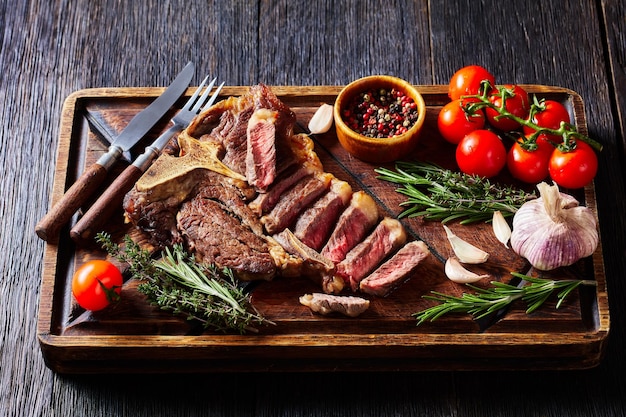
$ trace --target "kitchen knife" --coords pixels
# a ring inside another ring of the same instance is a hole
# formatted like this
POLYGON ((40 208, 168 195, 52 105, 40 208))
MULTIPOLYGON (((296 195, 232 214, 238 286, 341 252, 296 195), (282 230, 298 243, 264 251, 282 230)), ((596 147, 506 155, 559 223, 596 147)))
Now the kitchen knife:
POLYGON ((172 83, 154 102, 135 116, 113 142, 106 153, 99 158, 97 162, 83 172, 76 182, 68 189, 62 197, 40 221, 35 228, 37 235, 46 242, 58 238, 58 233, 63 225, 67 223, 73 215, 106 178, 108 171, 118 159, 141 139, 163 116, 187 89, 194 74, 194 65, 190 61, 172 83))

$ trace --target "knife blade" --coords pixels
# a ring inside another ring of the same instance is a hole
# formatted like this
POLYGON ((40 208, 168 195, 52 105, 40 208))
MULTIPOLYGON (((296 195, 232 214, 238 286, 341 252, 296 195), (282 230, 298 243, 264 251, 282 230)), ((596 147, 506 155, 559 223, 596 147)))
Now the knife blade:
POLYGON ((147 107, 135 116, 113 142, 106 153, 99 158, 96 162, 84 171, 78 179, 44 217, 40 220, 35 229, 36 233, 42 240, 49 241, 58 238, 59 231, 70 219, 105 179, 109 170, 119 158, 133 146, 155 125, 186 90, 189 85, 194 74, 194 65, 190 61, 165 91, 147 107))
MULTIPOLYGON (((100 119, 97 115, 90 111, 85 111, 84 116, 87 123, 91 132, 101 141, 106 144, 107 147, 113 143, 117 136, 116 132, 112 132, 110 127, 105 125, 100 119)), ((129 163, 132 162, 132 156, 129 150, 123 153, 122 158, 129 163)))

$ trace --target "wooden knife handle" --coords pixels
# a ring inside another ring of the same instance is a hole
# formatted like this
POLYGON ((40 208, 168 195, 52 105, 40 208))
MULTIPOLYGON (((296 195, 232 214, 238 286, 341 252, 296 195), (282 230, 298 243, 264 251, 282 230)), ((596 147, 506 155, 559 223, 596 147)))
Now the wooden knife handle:
POLYGON ((101 230, 103 225, 109 220, 114 211, 121 207, 125 195, 143 174, 142 170, 133 165, 129 165, 115 180, 89 209, 80 219, 70 231, 70 235, 73 240, 79 243, 85 243, 89 241, 101 230))
POLYGON ((43 240, 48 241, 57 239, 61 228, 68 222, 73 215, 85 202, 105 179, 107 175, 107 169, 102 165, 95 163, 85 170, 78 180, 69 188, 63 196, 41 220, 36 226, 35 230, 37 235, 43 240))

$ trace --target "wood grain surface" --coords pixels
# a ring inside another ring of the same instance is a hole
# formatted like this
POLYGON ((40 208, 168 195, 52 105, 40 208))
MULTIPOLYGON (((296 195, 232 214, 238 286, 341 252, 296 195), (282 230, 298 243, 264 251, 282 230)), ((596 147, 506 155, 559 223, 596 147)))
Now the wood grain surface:
POLYGON ((625 284, 626 268, 626 194, 624 186, 626 79, 625 0, 566 0, 559 2, 409 0, 380 3, 376 1, 249 1, 203 2, 143 0, 10 1, 0 1, 0 170, 1 264, 0 297, 0 414, 10 416, 90 415, 177 416, 200 415, 229 416, 376 416, 387 415, 472 416, 626 416, 626 361, 625 284), (44 244, 34 233, 34 226, 49 208, 63 102, 71 93, 82 88, 166 86, 189 59, 197 63, 196 85, 208 72, 233 85, 249 85, 261 81, 270 85, 343 85, 363 75, 383 73, 399 76, 414 84, 445 84, 457 68, 475 62, 488 67, 499 81, 562 86, 578 92, 584 98, 589 134, 604 143, 596 184, 598 209, 611 214, 601 227, 612 328, 605 358, 599 366, 586 371, 403 372, 401 362, 394 372, 217 373, 204 375, 129 375, 65 377, 48 370, 37 343, 37 319, 44 244))

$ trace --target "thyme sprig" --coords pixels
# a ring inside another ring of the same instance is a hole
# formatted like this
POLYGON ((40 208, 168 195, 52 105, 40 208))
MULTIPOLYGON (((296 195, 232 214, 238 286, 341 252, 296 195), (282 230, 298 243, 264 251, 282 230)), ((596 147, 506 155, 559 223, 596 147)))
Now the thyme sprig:
POLYGON ((470 175, 449 170, 433 164, 418 162, 396 162, 395 171, 385 168, 379 168, 375 169, 379 179, 402 185, 396 191, 407 196, 407 200, 399 204, 407 208, 401 213, 399 217, 411 217, 422 216, 427 220, 437 220, 445 223, 454 220, 461 220, 460 224, 467 224, 480 221, 487 221, 491 220, 495 211, 499 211, 506 217, 512 216, 523 203, 536 197, 535 193, 529 193, 511 186, 503 186, 492 183, 487 179, 476 175, 470 175))
POLYGON ((184 251, 181 245, 165 249, 160 260, 153 259, 148 251, 142 248, 128 236, 125 236, 123 247, 113 242, 109 234, 101 233, 96 236, 96 241, 112 256, 120 261, 128 264, 130 274, 141 282, 137 289, 148 297, 149 301, 163 310, 185 316, 190 320, 198 321, 203 327, 221 331, 235 330, 241 333, 258 331, 254 326, 273 323, 262 316, 256 311, 250 301, 250 296, 237 286, 232 270, 226 268, 220 269, 214 266, 197 263, 193 256, 184 251))
POLYGON ((516 286, 496 281, 491 282, 492 287, 481 288, 471 284, 465 284, 476 293, 464 293, 459 297, 433 291, 431 295, 426 295, 422 297, 439 302, 440 303, 417 313, 413 314, 417 321, 418 326, 426 321, 433 321, 444 315, 451 313, 466 313, 472 315, 475 319, 479 319, 506 307, 515 301, 520 299, 527 303, 526 313, 530 314, 536 310, 556 291, 557 302, 556 307, 558 309, 570 293, 581 285, 597 286, 596 280, 552 280, 529 276, 513 272, 512 275, 521 279, 529 284, 521 286, 516 286))

